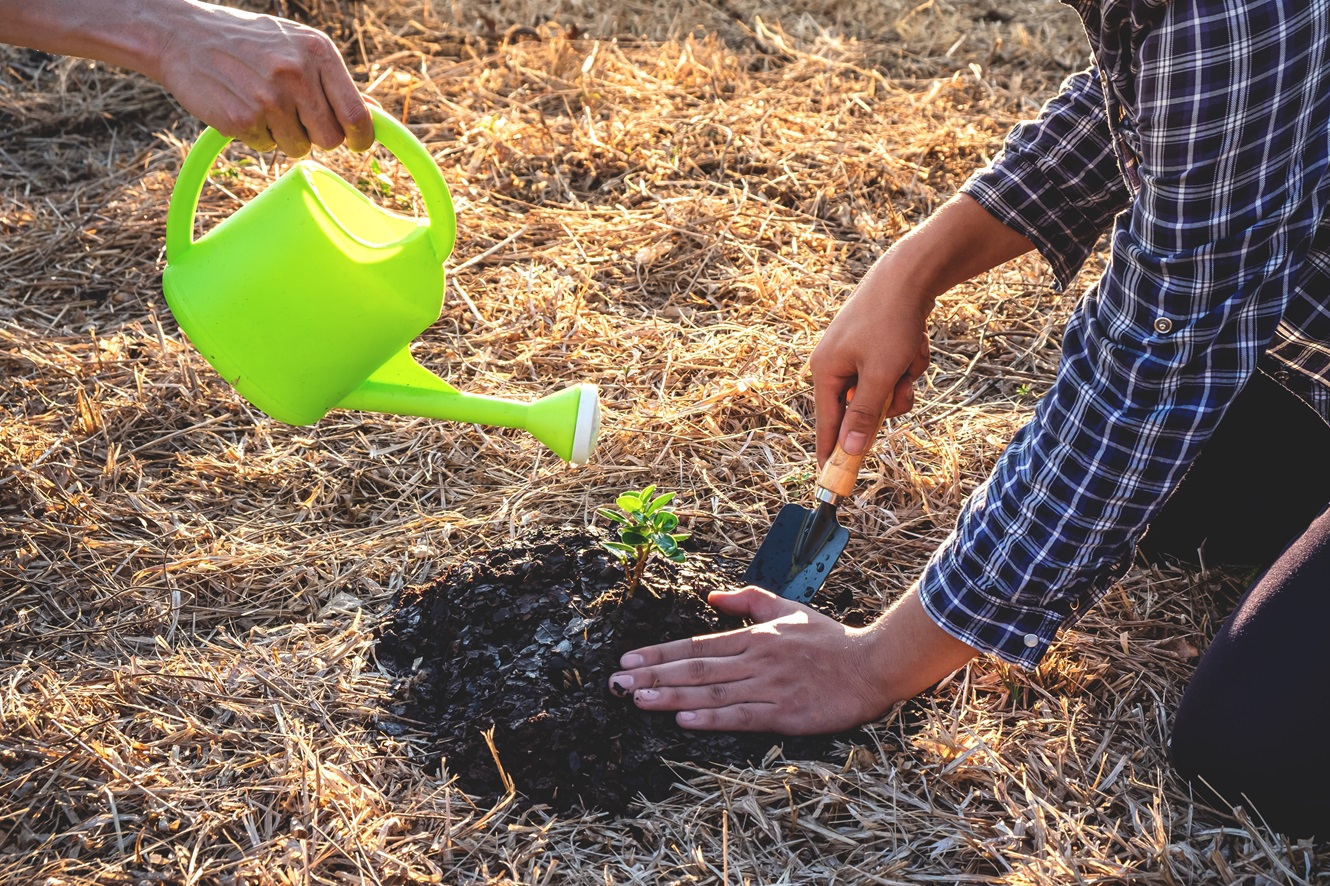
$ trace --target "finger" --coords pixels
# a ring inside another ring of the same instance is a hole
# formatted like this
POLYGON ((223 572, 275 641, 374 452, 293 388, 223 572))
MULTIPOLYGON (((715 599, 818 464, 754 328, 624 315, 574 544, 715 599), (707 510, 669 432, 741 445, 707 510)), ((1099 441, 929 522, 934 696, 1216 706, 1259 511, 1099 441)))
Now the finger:
POLYGON ((914 384, 925 372, 929 363, 930 353, 928 340, 926 336, 922 339, 920 347, 906 374, 898 381, 888 408, 885 414, 887 418, 895 417, 909 412, 914 406, 915 400, 914 384))
POLYGON ((795 613, 806 611, 807 607, 794 601, 786 599, 759 587, 750 585, 739 590, 731 591, 713 591, 708 598, 708 603, 725 614, 749 619, 759 622, 773 621, 795 613))
POLYGON ((677 724, 683 728, 702 731, 748 732, 789 731, 780 727, 776 720, 778 713, 774 705, 762 703, 745 703, 722 708, 679 711, 675 718, 677 724))
POLYGON ((847 393, 856 380, 854 376, 848 377, 815 369, 813 373, 813 387, 815 403, 816 452, 819 468, 830 456, 838 438, 847 402, 847 393))
POLYGON ((914 379, 912 375, 907 374, 898 381, 885 416, 889 418, 904 414, 913 408, 915 394, 913 385, 914 379))
POLYGON ((847 454, 854 456, 864 453, 870 446, 880 426, 884 415, 890 406, 897 378, 888 381, 876 375, 861 375, 853 397, 846 408, 839 432, 838 443, 847 454))
MULTIPOLYGON (((621 656, 620 666, 627 671, 673 662, 740 655, 750 647, 754 631, 759 625, 715 634, 692 637, 632 650, 621 656)), ((726 614, 745 618, 762 623, 771 622, 789 617, 805 616, 813 610, 794 601, 788 600, 756 586, 749 586, 736 591, 717 591, 710 594, 708 602, 726 614)))
POLYGON ((739 705, 774 704, 757 696, 757 687, 752 685, 753 681, 743 680, 723 683, 714 683, 698 686, 665 686, 636 690, 633 694, 633 700, 636 706, 644 710, 679 711, 684 710, 691 711, 712 710, 739 705))
POLYGON ((276 142, 278 148, 290 157, 297 158, 303 157, 309 153, 312 144, 308 133, 303 126, 293 105, 286 105, 268 117, 267 126, 276 142))
POLYGON ((306 124, 317 123, 318 132, 306 126, 318 146, 326 148, 335 147, 345 140, 351 151, 366 152, 374 143, 373 121, 365 99, 357 88, 336 45, 324 34, 316 33, 311 36, 309 56, 316 67, 315 78, 317 89, 309 108, 301 108, 318 117, 306 119, 306 124))
POLYGON ((297 115, 300 123, 313 145, 325 150, 330 150, 339 146, 344 140, 343 128, 321 93, 298 105, 297 115))
MULTIPOLYGON (((616 673, 609 681, 611 691, 622 698, 632 692, 635 698, 642 692, 648 693, 645 698, 656 699, 660 693, 673 691, 685 687, 696 687, 701 692, 707 691, 724 693, 723 687, 744 683, 754 678, 759 664, 747 656, 737 655, 722 657, 701 657, 663 663, 658 665, 616 673)), ((714 701, 711 706, 728 702, 724 698, 714 701)), ((677 703, 673 709, 680 707, 677 703)))
POLYGON ((924 336, 921 340, 920 347, 914 359, 909 368, 909 372, 913 378, 917 379, 923 376, 928 366, 930 359, 930 348, 928 336, 924 336))
POLYGON ((266 126, 261 125, 243 132, 238 136, 242 142, 251 148, 259 152, 264 153, 274 150, 277 144, 276 140, 266 126))
POLYGON ((373 101, 376 106, 379 102, 360 94, 348 77, 346 83, 350 91, 346 94, 329 94, 329 100, 339 125, 346 137, 346 146, 357 153, 362 153, 374 146, 374 117, 370 116, 370 107, 366 102, 373 101))
POLYGON ((629 651, 620 658, 620 667, 626 670, 636 670, 673 662, 696 659, 714 658, 738 655, 748 646, 748 629, 738 629, 734 631, 682 639, 629 651))

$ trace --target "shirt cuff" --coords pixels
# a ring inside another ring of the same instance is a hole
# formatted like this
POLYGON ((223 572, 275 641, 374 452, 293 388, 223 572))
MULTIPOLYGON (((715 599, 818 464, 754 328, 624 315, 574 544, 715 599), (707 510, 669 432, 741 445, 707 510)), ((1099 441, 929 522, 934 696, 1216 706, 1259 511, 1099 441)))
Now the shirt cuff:
MULTIPOLYGON (((947 633, 984 653, 992 654, 1009 663, 1030 671, 1037 666, 1055 640, 1059 630, 1076 620, 1102 597, 1131 567, 1131 557, 1124 558, 1109 568, 1100 581, 1079 595, 1042 597, 1043 605, 1022 605, 1014 602, 1015 592, 995 586, 982 586, 969 579, 959 532, 953 531, 932 556, 919 579, 917 592, 924 608, 934 622, 947 633)), ((1039 596, 1026 595, 1029 600, 1042 600, 1039 596)))
POLYGON ((1072 616, 1047 609, 1019 606, 990 591, 976 587, 954 565, 953 556, 957 541, 954 532, 938 550, 926 566, 918 584, 918 593, 924 609, 936 624, 950 635, 982 652, 992 654, 1009 663, 1028 670, 1035 668, 1055 639, 1058 631, 1072 616))
POLYGON ((1000 222, 1029 239, 1051 267, 1059 292, 1069 286, 1092 251, 1102 233, 1102 223, 1089 217, 1074 204, 1054 199, 1058 192, 1048 185, 1045 174, 1034 164, 1012 154, 1000 154, 994 164, 971 175, 959 191, 975 200, 1000 222))

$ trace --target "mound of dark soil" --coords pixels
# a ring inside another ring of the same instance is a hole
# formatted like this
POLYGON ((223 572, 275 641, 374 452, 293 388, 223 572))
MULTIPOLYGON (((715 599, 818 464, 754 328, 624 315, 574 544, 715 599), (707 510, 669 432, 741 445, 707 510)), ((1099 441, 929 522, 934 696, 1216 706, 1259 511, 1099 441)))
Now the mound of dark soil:
POLYGON ((632 600, 623 601, 624 570, 591 533, 580 530, 539 530, 517 542, 459 563, 434 583, 399 593, 377 643, 378 660, 397 675, 386 727, 393 716, 428 724, 448 769, 465 792, 490 799, 503 794, 503 782, 485 734, 490 729, 498 760, 522 797, 561 810, 576 806, 619 813, 639 794, 649 800, 663 798, 676 778, 666 761, 722 765, 760 763, 778 744, 787 758, 824 759, 832 755, 836 737, 787 738, 768 735, 690 732, 677 727, 671 714, 645 712, 607 690, 621 653, 643 645, 738 627, 738 621, 720 617, 704 600, 711 590, 736 586, 737 564, 695 551, 684 564, 653 564, 632 600))

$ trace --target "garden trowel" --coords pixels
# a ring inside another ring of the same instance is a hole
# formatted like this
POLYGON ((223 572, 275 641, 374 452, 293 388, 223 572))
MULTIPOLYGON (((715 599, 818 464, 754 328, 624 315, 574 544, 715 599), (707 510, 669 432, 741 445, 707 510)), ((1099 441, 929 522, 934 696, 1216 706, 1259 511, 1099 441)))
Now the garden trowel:
POLYGON ((845 547, 849 537, 848 530, 838 523, 835 510, 840 501, 849 495, 856 481, 859 468, 867 452, 854 456, 849 455, 838 445, 819 475, 815 493, 816 507, 811 510, 792 503, 782 507, 744 576, 743 582, 761 587, 783 597, 803 603, 808 603, 821 587, 845 547))

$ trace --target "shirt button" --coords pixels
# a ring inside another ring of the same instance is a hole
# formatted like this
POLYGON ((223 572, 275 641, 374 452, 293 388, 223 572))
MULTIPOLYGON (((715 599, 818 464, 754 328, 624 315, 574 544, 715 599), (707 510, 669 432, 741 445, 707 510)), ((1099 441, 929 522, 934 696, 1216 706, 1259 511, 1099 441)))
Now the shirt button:
POLYGON ((1153 327, 1156 332, 1162 335, 1168 335, 1173 329, 1173 323, 1171 319, 1167 317, 1159 317, 1153 322, 1153 327))
POLYGON ((1273 379, 1279 384, 1284 385, 1288 383, 1291 377, 1289 372, 1285 370, 1279 370, 1273 373, 1273 379))
POLYGON ((1031 633, 1025 635, 1023 641, 1025 646, 1029 648, 1035 648, 1039 643, 1039 639, 1036 634, 1031 633))

